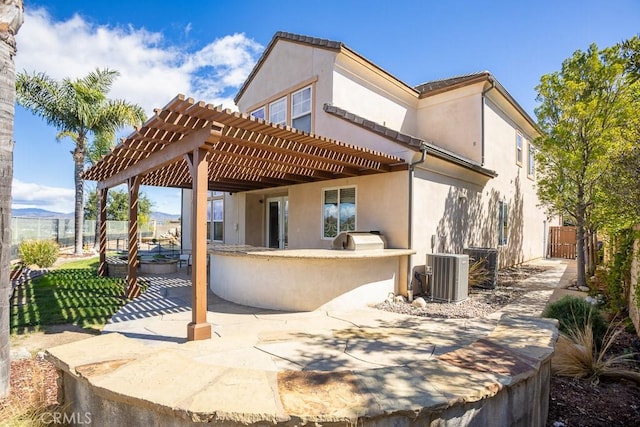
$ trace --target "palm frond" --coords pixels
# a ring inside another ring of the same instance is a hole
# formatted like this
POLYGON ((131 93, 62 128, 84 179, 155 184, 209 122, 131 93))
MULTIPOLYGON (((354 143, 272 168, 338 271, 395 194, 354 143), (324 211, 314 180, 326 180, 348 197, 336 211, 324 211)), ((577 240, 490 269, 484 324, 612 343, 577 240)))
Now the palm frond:
POLYGON ((116 144, 115 134, 112 132, 102 132, 96 133, 92 141, 87 148, 87 155, 86 159, 88 164, 95 165, 100 159, 111 151, 116 144))
POLYGON ((78 139, 79 136, 77 132, 66 130, 59 132, 56 136, 56 141, 61 142, 64 138, 68 138, 77 143, 78 139))
POLYGON ((41 117, 49 124, 59 129, 65 129, 65 124, 60 113, 65 110, 65 105, 63 93, 64 91, 60 83, 43 73, 36 73, 30 74, 25 72, 16 74, 16 99, 19 105, 41 117))
POLYGON ((115 130, 120 127, 125 126, 134 126, 142 124, 147 119, 143 109, 136 105, 123 100, 108 100, 95 118, 95 126, 98 128, 115 130))
POLYGON ((97 68, 84 77, 75 81, 79 84, 85 87, 92 88, 106 95, 110 90, 115 79, 121 75, 117 70, 111 70, 107 68, 102 69, 97 68))

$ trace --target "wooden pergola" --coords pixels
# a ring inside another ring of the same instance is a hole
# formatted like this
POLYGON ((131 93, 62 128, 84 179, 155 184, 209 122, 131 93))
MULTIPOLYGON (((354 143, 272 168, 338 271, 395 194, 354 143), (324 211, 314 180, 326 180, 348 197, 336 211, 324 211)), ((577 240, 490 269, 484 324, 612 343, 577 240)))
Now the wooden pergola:
POLYGON ((136 130, 83 175, 84 179, 97 181, 101 203, 99 236, 100 254, 99 275, 106 275, 106 211, 107 189, 126 182, 129 194, 129 247, 127 285, 127 297, 134 298, 141 292, 137 282, 138 213, 138 193, 140 185, 193 189, 192 240, 192 319, 187 328, 188 340, 208 339, 211 335, 211 326, 206 322, 207 302, 206 258, 207 254, 206 233, 207 190, 234 192, 253 190, 377 173, 405 170, 409 167, 401 158, 267 122, 249 115, 234 112, 178 95, 163 108, 155 110, 155 114, 143 126, 136 130))

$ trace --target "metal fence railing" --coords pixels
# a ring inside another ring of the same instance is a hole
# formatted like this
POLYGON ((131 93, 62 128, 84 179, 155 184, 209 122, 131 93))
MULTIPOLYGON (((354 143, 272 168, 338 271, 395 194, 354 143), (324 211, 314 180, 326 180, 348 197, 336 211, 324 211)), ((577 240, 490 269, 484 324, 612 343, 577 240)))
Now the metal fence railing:
MULTIPOLYGON (((61 248, 74 247, 74 219, 11 217, 11 259, 18 259, 18 245, 25 240, 54 240, 61 248)), ((148 242, 147 247, 155 239, 160 240, 167 236, 175 236, 179 241, 180 223, 151 221, 139 227, 139 238, 141 242, 148 242)), ((107 221, 107 232, 108 250, 120 250, 124 251, 128 249, 128 221, 107 221)), ((95 220, 85 220, 83 224, 83 246, 88 247, 93 247, 95 240, 95 220)))

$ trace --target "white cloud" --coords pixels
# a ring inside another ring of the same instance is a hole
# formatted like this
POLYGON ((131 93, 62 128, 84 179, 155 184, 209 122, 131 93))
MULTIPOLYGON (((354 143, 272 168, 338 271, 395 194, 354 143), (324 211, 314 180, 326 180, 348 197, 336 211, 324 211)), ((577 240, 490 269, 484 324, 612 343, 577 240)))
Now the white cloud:
POLYGON ((74 212, 74 201, 75 193, 73 189, 53 187, 32 183, 26 183, 14 178, 12 188, 12 208, 38 208, 63 213, 74 212))
MULTIPOLYGON (((140 105, 150 114, 153 108, 162 107, 179 92, 215 105, 222 104, 226 107, 234 108, 232 97, 249 73, 263 48, 260 44, 242 34, 232 34, 214 40, 198 50, 189 52, 185 47, 168 43, 160 33, 150 32, 142 28, 101 25, 94 24, 77 15, 66 21, 54 21, 44 9, 26 10, 25 21, 17 37, 16 71, 43 72, 56 79, 81 77, 98 67, 118 70, 121 75, 115 82, 109 96, 113 98, 123 98, 140 105)), ((189 24, 185 30, 187 34, 192 29, 189 24)))
MULTIPOLYGON (((25 10, 25 21, 17 36, 18 53, 15 58, 17 72, 43 72, 57 80, 80 77, 97 68, 108 68, 118 70, 121 74, 115 81, 109 97, 126 99, 143 107, 150 116, 155 108, 163 107, 179 93, 216 105, 234 109, 232 98, 251 70, 264 47, 243 34, 232 34, 215 39, 204 46, 193 48, 172 44, 160 34, 129 26, 98 25, 77 15, 65 21, 55 21, 44 8, 25 10)), ((74 189, 58 188, 15 180, 13 184, 13 208, 35 207, 65 213, 74 211, 74 189)), ((156 204, 153 209, 168 212, 179 211, 179 200, 174 193, 151 198, 156 204)), ((188 23, 183 32, 188 36, 193 26, 188 23)), ((118 136, 126 136, 130 130, 123 130, 118 136)))

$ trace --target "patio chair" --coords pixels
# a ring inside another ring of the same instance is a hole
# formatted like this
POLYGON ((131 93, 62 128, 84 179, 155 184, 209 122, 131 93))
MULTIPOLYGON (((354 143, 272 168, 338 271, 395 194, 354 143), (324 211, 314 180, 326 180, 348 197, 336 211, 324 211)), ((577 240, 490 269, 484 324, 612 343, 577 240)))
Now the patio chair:
POLYGON ((187 271, 189 272, 191 265, 191 254, 185 254, 180 254, 179 257, 178 264, 179 262, 179 267, 182 267, 184 263, 186 265, 188 269, 187 271))

